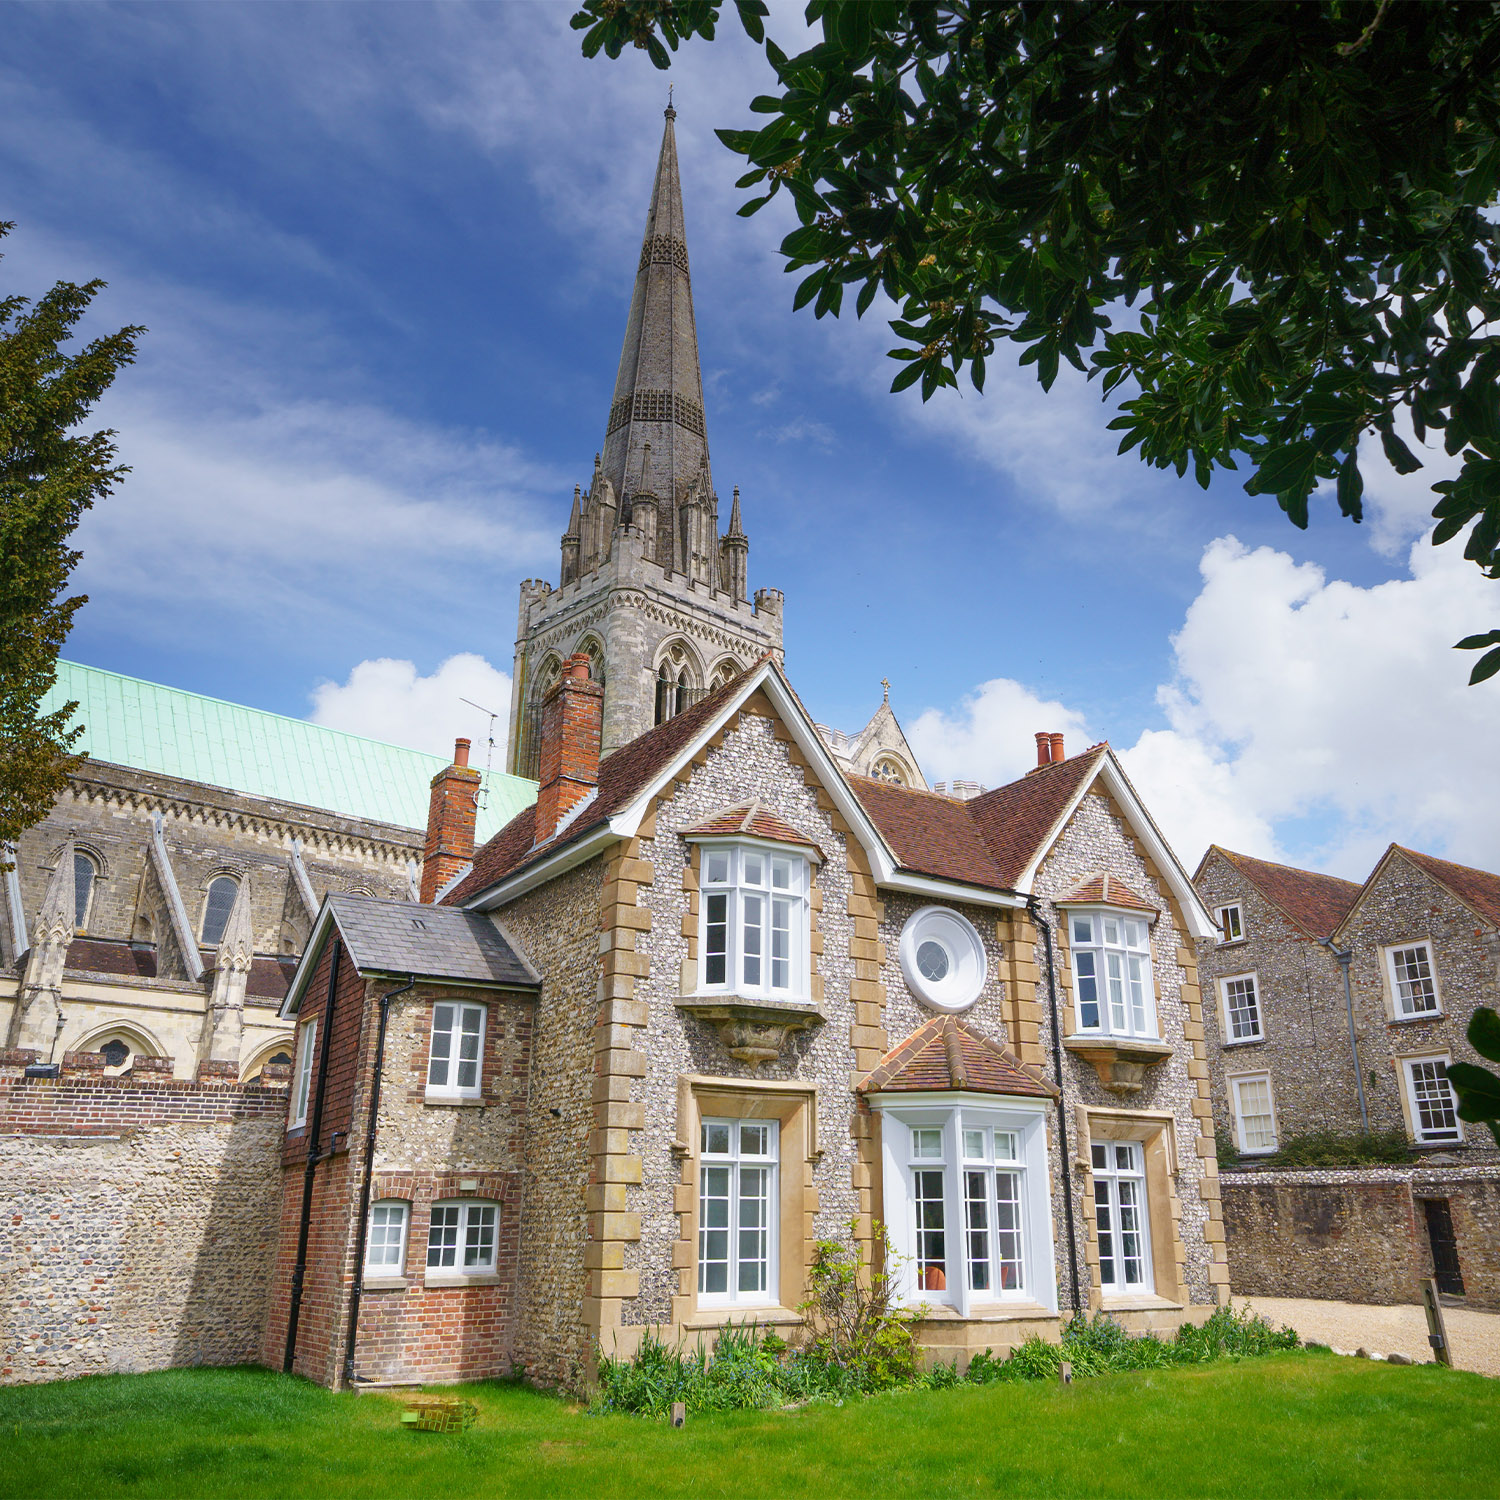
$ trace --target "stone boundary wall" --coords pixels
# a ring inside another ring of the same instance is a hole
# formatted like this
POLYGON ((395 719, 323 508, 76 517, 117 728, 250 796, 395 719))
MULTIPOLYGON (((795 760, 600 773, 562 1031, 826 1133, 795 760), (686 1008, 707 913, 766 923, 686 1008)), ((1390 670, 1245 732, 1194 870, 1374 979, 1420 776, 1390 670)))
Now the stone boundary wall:
POLYGON ((61 1079, 24 1078, 22 1058, 0 1057, 0 1386, 100 1373, 255 1361, 259 1351, 274 1258, 281 1183, 280 1154, 286 1107, 285 1085, 179 1081, 166 1074, 103 1076, 88 1054, 70 1054, 61 1079))
POLYGON ((1447 1200, 1465 1289, 1464 1306, 1500 1311, 1500 1168, 1493 1166, 1439 1168, 1415 1166, 1305 1171, 1223 1173, 1220 1179, 1232 1293, 1245 1296, 1316 1298, 1385 1305, 1420 1303, 1422 1282, 1434 1273, 1424 1199, 1447 1200))

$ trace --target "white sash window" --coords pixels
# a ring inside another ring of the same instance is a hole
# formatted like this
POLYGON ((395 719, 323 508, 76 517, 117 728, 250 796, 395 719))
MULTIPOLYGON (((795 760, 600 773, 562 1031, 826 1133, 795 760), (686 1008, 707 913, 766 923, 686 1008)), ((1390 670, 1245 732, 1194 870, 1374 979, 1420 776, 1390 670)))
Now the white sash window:
POLYGON ((1149 928, 1146 919, 1108 910, 1088 911, 1075 910, 1069 914, 1078 1032, 1157 1039, 1149 928))
POLYGON ((775 1303, 779 1124, 774 1120, 707 1119, 702 1121, 699 1178, 698 1292, 700 1305, 731 1304, 751 1305, 775 1303))

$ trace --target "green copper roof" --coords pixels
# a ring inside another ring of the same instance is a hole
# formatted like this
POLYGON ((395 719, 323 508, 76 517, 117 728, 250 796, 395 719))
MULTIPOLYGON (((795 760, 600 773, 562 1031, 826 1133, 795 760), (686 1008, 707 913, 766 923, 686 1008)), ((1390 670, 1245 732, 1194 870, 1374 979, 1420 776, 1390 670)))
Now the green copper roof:
MULTIPOLYGON (((416 829, 426 828, 431 778, 448 763, 445 758, 356 736, 346 732, 67 661, 59 661, 56 684, 42 702, 44 714, 76 699, 80 707, 75 720, 86 727, 76 746, 99 760, 263 797, 416 829)), ((535 782, 494 771, 487 779, 488 794, 478 816, 477 837, 481 844, 536 798, 535 782)))

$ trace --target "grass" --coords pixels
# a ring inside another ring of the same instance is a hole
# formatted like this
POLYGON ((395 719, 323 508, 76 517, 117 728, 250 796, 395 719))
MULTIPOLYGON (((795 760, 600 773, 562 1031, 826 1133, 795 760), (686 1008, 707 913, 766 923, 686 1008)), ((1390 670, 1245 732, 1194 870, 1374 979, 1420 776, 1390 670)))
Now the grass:
POLYGON ((444 1436, 402 1430, 397 1401, 377 1395, 336 1395, 294 1378, 250 1368, 104 1377, 0 1390, 0 1497, 136 1496, 141 1497, 450 1497, 623 1495, 748 1497, 792 1493, 860 1497, 896 1495, 1151 1496, 1397 1496, 1492 1497, 1500 1488, 1500 1382, 1432 1366, 1398 1367, 1312 1352, 1105 1376, 1072 1385, 1008 1384, 889 1394, 845 1405, 695 1417, 683 1431, 629 1416, 584 1416, 576 1405, 514 1385, 486 1384, 462 1388, 481 1407, 478 1425, 468 1434, 444 1436))

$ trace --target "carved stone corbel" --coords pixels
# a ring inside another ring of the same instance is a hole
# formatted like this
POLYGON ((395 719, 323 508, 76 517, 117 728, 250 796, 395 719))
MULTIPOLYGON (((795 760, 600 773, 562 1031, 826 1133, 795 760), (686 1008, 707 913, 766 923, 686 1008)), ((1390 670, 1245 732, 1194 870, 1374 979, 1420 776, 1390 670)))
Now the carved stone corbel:
POLYGON ((675 1003, 678 1010, 714 1027, 730 1056, 745 1064, 754 1072, 764 1065, 779 1059, 791 1035, 822 1023, 826 1018, 820 1006, 812 1002, 781 1002, 752 1000, 731 996, 682 996, 675 1003))

